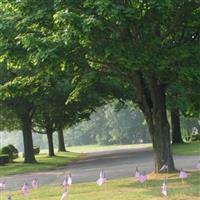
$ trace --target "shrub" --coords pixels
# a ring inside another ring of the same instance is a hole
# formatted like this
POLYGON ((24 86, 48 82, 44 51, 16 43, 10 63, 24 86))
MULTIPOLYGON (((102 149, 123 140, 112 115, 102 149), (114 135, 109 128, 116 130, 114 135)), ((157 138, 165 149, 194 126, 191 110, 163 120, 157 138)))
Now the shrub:
POLYGON ((17 148, 11 144, 9 144, 8 147, 12 150, 13 154, 12 159, 15 159, 19 157, 17 148))
POLYGON ((12 160, 13 156, 13 153, 11 149, 7 146, 6 146, 4 147, 3 147, 1 151, 3 155, 4 154, 6 154, 10 157, 9 158, 10 163, 13 159, 12 160))
POLYGON ((7 154, 9 157, 9 161, 11 162, 18 157, 18 151, 13 145, 10 145, 6 146, 1 149, 1 153, 3 154, 7 154))
POLYGON ((9 155, 7 154, 1 154, 0 157, 0 165, 3 165, 9 162, 9 155))
POLYGON ((194 135, 191 136, 191 141, 200 141, 200 134, 196 134, 194 135))
POLYGON ((8 146, 12 151, 14 153, 18 153, 18 151, 16 147, 14 145, 10 144, 8 146))
POLYGON ((34 146, 33 148, 35 156, 36 154, 37 156, 40 152, 40 147, 34 146))
MULTIPOLYGON (((40 152, 40 147, 34 146, 33 149, 34 155, 38 155, 40 152)), ((22 156, 24 157, 24 152, 22 156)))

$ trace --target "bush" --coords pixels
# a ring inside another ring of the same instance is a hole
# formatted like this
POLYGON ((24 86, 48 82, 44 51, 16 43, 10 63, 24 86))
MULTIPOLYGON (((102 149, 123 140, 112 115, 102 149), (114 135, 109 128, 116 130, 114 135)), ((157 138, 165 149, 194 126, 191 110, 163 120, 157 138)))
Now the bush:
POLYGON ((13 145, 10 145, 6 146, 1 149, 1 153, 3 154, 7 154, 9 157, 9 161, 11 162, 18 157, 18 151, 13 145))
POLYGON ((14 153, 18 153, 18 151, 16 147, 14 145, 10 144, 8 146, 12 151, 14 153))
POLYGON ((1 152, 2 154, 6 154, 10 157, 9 158, 10 163, 13 159, 12 160, 13 154, 13 153, 11 149, 7 146, 6 146, 2 148, 1 152))
POLYGON ((33 148, 35 156, 36 154, 37 156, 40 152, 40 147, 34 146, 33 148))
POLYGON ((11 144, 9 144, 8 147, 12 150, 13 154, 12 158, 15 159, 19 157, 18 153, 19 153, 16 147, 11 144))
POLYGON ((1 154, 0 157, 0 165, 3 165, 9 162, 9 155, 7 154, 1 154))
MULTIPOLYGON (((38 155, 40 152, 40 147, 34 146, 33 149, 34 155, 38 155)), ((24 157, 24 152, 22 156, 24 157)))
POLYGON ((194 135, 191 136, 191 141, 200 141, 200 134, 196 134, 194 135))

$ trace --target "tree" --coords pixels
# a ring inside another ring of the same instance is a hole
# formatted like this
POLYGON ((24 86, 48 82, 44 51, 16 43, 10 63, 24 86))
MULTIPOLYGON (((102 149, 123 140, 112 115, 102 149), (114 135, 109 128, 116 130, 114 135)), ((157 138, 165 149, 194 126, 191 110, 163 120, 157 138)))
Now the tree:
POLYGON ((172 133, 172 138, 173 144, 178 144, 183 143, 183 142, 181 134, 180 120, 180 116, 179 109, 174 109, 172 110, 171 111, 171 117, 172 133))
POLYGON ((67 112, 65 103, 69 94, 70 94, 72 88, 68 77, 66 77, 65 73, 61 71, 59 67, 58 67, 53 71, 55 73, 50 74, 41 74, 41 78, 40 79, 46 87, 46 89, 43 94, 40 98, 36 103, 37 108, 36 111, 34 118, 34 124, 35 132, 41 133, 47 135, 49 150, 49 156, 54 156, 53 134, 56 130, 60 132, 59 137, 59 150, 61 151, 65 151, 65 148, 63 135, 62 131, 65 125, 69 123, 69 122, 72 117, 70 117, 65 113, 67 112))
POLYGON ((32 103, 27 99, 27 94, 26 92, 31 92, 28 90, 32 88, 27 88, 28 82, 27 83, 25 79, 20 80, 15 79, 14 81, 9 81, 0 86, 1 96, 1 101, 7 106, 15 112, 20 121, 21 127, 23 133, 24 147, 24 155, 25 159, 24 162, 29 163, 33 163, 35 162, 35 158, 33 150, 32 129, 32 118, 34 111, 34 107, 32 103), (25 89, 20 91, 19 88, 23 89, 22 88, 24 85, 22 84, 25 84, 25 89), (26 89, 27 91, 25 92, 26 89))
MULTIPOLYGON (((165 164, 168 164, 169 171, 174 171, 175 169, 170 142, 169 124, 167 119, 166 110, 166 93, 169 84, 184 75, 190 78, 191 74, 187 67, 199 70, 199 19, 199 1, 126 1, 122 0, 112 1, 86 1, 65 2, 55 16, 56 22, 60 27, 64 27, 60 31, 61 39, 67 42, 74 40, 81 46, 90 69, 84 68, 85 74, 89 71, 96 71, 99 77, 103 76, 108 78, 115 77, 123 83, 128 84, 134 92, 136 98, 132 99, 142 110, 146 120, 152 140, 156 164, 155 171, 159 173, 159 169, 165 164), (72 37, 65 38, 66 30, 72 37)), ((88 80, 85 75, 82 80, 88 80)))
POLYGON ((183 113, 186 111, 187 107, 186 99, 185 90, 181 84, 177 82, 175 82, 170 86, 168 87, 167 94, 167 108, 169 109, 170 113, 171 122, 172 138, 172 143, 175 144, 183 143, 181 132, 180 117, 181 113, 183 113))

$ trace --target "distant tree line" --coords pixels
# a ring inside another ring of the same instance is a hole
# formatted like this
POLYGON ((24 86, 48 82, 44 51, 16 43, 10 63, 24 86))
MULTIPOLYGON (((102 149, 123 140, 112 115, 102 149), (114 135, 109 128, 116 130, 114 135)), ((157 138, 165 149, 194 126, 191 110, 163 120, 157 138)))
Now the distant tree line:
POLYGON ((117 103, 116 102, 106 105, 99 109, 94 113, 91 116, 89 121, 84 121, 69 129, 68 130, 65 135, 65 140, 67 145, 72 145, 95 144, 106 145, 111 144, 126 144, 143 143, 147 143, 151 142, 150 135, 149 137, 147 126, 142 113, 139 111, 131 109, 130 102, 123 109, 117 110, 117 103))

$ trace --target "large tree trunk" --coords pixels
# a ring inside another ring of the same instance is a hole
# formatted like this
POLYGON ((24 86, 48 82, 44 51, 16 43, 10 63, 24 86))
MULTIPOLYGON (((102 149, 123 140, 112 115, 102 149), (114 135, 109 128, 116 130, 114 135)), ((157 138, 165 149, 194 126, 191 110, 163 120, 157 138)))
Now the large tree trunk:
POLYGON ((153 147, 155 158, 155 172, 159 172, 161 167, 167 163, 169 172, 175 171, 175 168, 171 150, 169 124, 167 118, 165 98, 165 88, 157 81, 155 77, 149 77, 148 84, 145 81, 141 72, 135 72, 133 76, 133 80, 137 99, 138 100, 138 104, 143 112, 148 125, 149 131, 151 136, 153 147))
POLYGON ((64 151, 66 151, 65 146, 64 139, 63 130, 64 129, 60 128, 58 130, 58 151, 66 152, 64 151))
POLYGON ((171 117, 172 133, 172 140, 173 144, 178 144, 183 143, 183 141, 181 135, 180 120, 180 118, 179 109, 177 108, 173 109, 171 111, 171 117))
POLYGON ((49 154, 48 154, 50 157, 55 156, 54 150, 53 139, 53 130, 52 125, 47 125, 46 130, 47 138, 48 142, 48 146, 49 154))
POLYGON ((30 116, 29 112, 25 112, 21 117, 22 129, 23 135, 24 151, 24 162, 27 163, 36 163, 36 161, 33 148, 32 130, 32 120, 30 116))

